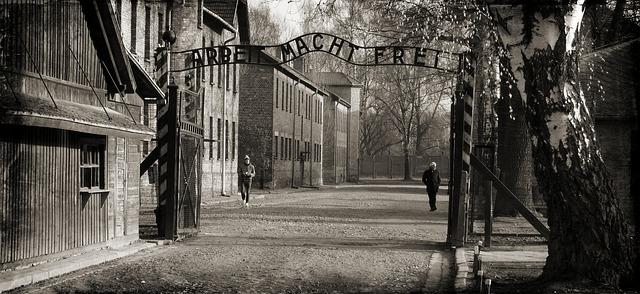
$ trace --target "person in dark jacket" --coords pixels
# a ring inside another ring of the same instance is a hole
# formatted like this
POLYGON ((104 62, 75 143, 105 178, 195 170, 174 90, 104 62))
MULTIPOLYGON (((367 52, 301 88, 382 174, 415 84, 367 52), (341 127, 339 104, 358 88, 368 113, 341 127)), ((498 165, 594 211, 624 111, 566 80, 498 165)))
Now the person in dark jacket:
POLYGON ((437 210, 436 203, 436 197, 440 184, 440 179, 439 172, 436 168, 436 162, 431 162, 428 169, 424 171, 422 178, 422 182, 426 185, 426 189, 429 199, 429 204, 432 212, 433 211, 437 210))
POLYGON ((240 189, 242 197, 243 202, 243 206, 248 207, 249 205, 249 197, 251 186, 252 179, 255 177, 255 168, 250 162, 250 157, 246 154, 244 158, 244 163, 238 164, 238 176, 240 184, 240 189))

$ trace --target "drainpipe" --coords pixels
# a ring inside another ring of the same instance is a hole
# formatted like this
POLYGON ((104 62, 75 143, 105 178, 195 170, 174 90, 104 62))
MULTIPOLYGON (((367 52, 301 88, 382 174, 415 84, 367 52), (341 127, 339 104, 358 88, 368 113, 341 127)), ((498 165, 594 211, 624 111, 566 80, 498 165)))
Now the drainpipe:
POLYGON ((347 123, 346 130, 346 169, 345 173, 346 175, 345 182, 349 182, 350 168, 350 116, 351 106, 348 106, 346 112, 347 123))
MULTIPOLYGON (((313 117, 313 111, 310 115, 310 142, 309 149, 310 147, 309 153, 310 151, 309 155, 313 153, 313 126, 314 122, 313 117)), ((313 186, 313 166, 314 162, 313 160, 313 156, 310 156, 311 158, 309 166, 310 172, 310 186, 313 186)), ((313 102, 315 97, 318 93, 318 89, 316 88, 314 93, 311 98, 309 102, 311 103, 313 102)))
MULTIPOLYGON (((293 150, 296 150, 296 145, 295 132, 296 122, 297 110, 296 99, 293 99, 293 117, 292 115, 293 124, 292 131, 293 129, 292 140, 293 140, 292 145, 293 150)), ((291 187, 293 188, 297 188, 295 185, 295 170, 296 154, 293 154, 291 165, 291 187)), ((294 96, 296 92, 297 93, 298 93, 297 88, 300 82, 300 78, 299 77, 294 85, 294 96)), ((297 95, 299 100, 299 95, 297 95)))
POLYGON ((337 147, 338 147, 339 134, 338 123, 337 125, 338 120, 339 108, 338 109, 339 104, 337 100, 334 103, 334 130, 335 134, 334 147, 334 153, 333 151, 334 159, 334 172, 335 184, 339 184, 338 176, 337 172, 338 168, 338 151, 337 147))

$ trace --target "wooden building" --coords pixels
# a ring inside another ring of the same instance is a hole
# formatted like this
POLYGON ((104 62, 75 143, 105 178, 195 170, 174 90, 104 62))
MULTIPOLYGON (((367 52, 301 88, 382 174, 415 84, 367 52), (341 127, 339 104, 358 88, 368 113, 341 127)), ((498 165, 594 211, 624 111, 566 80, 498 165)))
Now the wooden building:
POLYGON ((131 64, 130 55, 123 45, 114 9, 109 1, 4 1, 0 2, 2 38, 0 48, 0 170, 0 262, 5 269, 96 247, 128 243, 138 239, 139 169, 141 158, 141 141, 150 139, 154 132, 141 123, 143 103, 140 97, 158 95, 141 71, 131 64))
MULTIPOLYGON (((322 185, 322 155, 325 144, 323 137, 323 104, 329 93, 300 72, 287 65, 245 65, 240 80, 239 156, 249 155, 256 168, 255 186, 273 189, 296 186, 315 186, 322 185)), ((276 59, 264 53, 260 59, 277 63, 276 59)))

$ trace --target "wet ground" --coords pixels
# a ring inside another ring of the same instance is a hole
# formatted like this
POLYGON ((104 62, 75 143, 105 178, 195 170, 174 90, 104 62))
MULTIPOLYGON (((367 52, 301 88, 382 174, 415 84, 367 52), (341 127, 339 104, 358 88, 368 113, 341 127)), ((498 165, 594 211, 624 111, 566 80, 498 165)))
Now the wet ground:
POLYGON ((420 186, 388 185, 384 186, 364 185, 360 186, 285 194, 271 194, 252 202, 251 208, 241 208, 239 202, 218 203, 202 209, 201 233, 196 237, 53 279, 15 291, 40 293, 63 292, 163 292, 196 293, 418 293, 450 290, 447 278, 440 285, 429 285, 427 278, 428 265, 433 253, 443 248, 445 238, 447 211, 446 202, 439 202, 439 211, 428 212, 427 198, 420 186))

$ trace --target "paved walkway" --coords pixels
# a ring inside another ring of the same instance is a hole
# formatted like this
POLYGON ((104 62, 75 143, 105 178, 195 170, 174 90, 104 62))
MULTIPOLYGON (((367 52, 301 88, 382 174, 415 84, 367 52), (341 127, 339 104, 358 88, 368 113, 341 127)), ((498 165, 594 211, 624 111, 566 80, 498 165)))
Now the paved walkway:
POLYGON ((358 186, 285 194, 267 194, 262 198, 253 200, 251 208, 240 208, 238 201, 219 202, 202 208, 201 234, 193 238, 92 267, 16 290, 16 292, 42 293, 59 292, 157 292, 216 293, 333 293, 355 292, 395 293, 446 292, 452 289, 453 254, 442 250, 447 228, 447 202, 439 202, 439 211, 429 213, 426 195, 417 187, 377 187, 373 185, 358 186))

